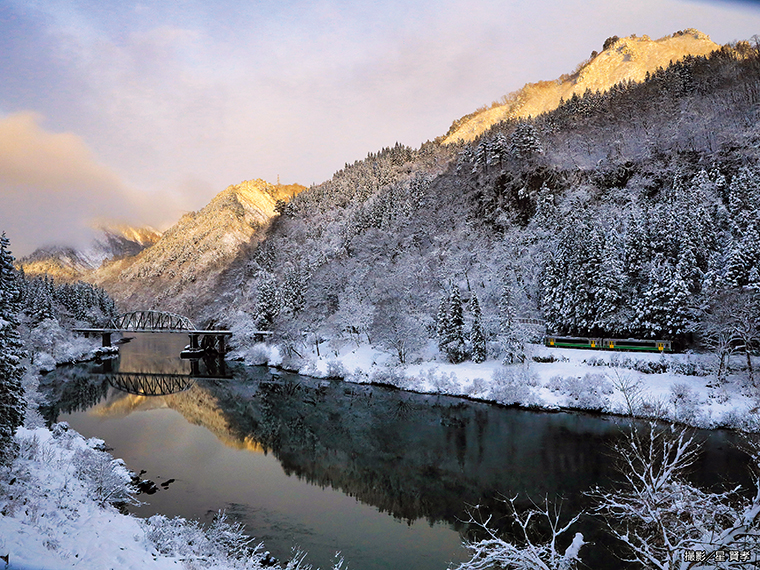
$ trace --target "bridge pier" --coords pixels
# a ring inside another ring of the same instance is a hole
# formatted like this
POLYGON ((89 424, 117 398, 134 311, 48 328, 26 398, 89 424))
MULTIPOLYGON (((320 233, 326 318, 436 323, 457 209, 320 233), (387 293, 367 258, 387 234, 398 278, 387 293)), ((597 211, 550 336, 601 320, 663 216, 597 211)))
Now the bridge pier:
POLYGON ((112 346, 111 339, 111 333, 109 332, 103 332, 102 335, 102 346, 105 347, 110 347, 112 346))
POLYGON ((189 333, 190 343, 190 349, 193 350, 199 349, 199 336, 201 335, 191 333, 190 335, 189 333))

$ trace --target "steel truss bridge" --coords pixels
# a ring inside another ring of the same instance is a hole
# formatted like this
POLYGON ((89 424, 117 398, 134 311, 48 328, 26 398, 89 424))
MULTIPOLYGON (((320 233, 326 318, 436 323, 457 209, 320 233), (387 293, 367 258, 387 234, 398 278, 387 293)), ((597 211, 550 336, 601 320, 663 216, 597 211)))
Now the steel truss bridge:
POLYGON ((197 328, 187 317, 173 313, 151 310, 135 311, 126 313, 110 321, 107 328, 123 331, 168 332, 197 330, 197 328))
MULTIPOLYGON (((188 334, 190 338, 190 348, 194 350, 203 348, 207 350, 214 350, 223 355, 226 349, 226 339, 232 336, 231 330, 207 330, 197 329, 190 319, 184 316, 173 313, 153 310, 143 310, 126 313, 111 320, 106 328, 78 328, 72 330, 86 335, 102 335, 102 346, 106 347, 111 346, 111 334, 116 333, 132 332, 139 333, 179 333, 188 334)), ((266 331, 260 332, 267 335, 266 331)))

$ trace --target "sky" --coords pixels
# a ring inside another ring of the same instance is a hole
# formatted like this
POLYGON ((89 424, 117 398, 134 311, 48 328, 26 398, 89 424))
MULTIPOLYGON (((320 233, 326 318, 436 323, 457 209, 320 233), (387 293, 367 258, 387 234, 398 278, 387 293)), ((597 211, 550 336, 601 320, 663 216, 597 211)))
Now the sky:
POLYGON ((760 34, 760 3, 747 1, 671 0, 510 0, 320 0, 176 1, 88 0, 0 0, 0 231, 6 231, 17 258, 49 244, 82 246, 91 237, 91 226, 116 221, 165 229, 185 212, 199 209, 228 185, 255 178, 308 185, 324 181, 344 165, 397 142, 414 147, 443 134, 456 119, 531 82, 555 78, 574 69, 610 36, 643 35, 658 38, 688 27, 698 28, 720 44, 760 34))

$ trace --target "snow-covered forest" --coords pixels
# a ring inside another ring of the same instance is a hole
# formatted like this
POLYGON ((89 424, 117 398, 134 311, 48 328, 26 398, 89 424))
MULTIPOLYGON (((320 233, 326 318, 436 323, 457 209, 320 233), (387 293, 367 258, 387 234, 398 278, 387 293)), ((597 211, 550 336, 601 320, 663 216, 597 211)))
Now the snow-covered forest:
POLYGON ((302 352, 305 343, 368 344, 391 351, 402 364, 422 358, 428 340, 437 342, 449 361, 492 359, 514 361, 527 338, 514 319, 532 317, 546 320, 550 332, 570 335, 674 339, 680 347, 748 354, 757 349, 760 276, 760 198, 757 105, 760 94, 760 60, 756 47, 742 41, 705 57, 689 57, 649 76, 643 84, 619 84, 610 91, 571 98, 554 111, 531 120, 502 122, 471 143, 448 147, 432 141, 415 150, 400 145, 380 151, 337 172, 331 180, 305 190, 286 205, 243 269, 237 267, 224 298, 228 311, 227 322, 272 330, 288 356, 302 352))

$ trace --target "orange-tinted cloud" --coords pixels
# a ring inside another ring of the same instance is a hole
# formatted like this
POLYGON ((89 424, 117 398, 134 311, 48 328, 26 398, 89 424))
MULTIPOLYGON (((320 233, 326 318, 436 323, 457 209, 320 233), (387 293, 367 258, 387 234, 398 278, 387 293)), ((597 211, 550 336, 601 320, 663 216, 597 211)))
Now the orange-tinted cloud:
POLYGON ((17 113, 0 119, 0 231, 6 231, 17 256, 29 253, 36 246, 47 244, 62 244, 83 245, 89 237, 91 221, 102 218, 130 220, 138 215, 135 193, 129 190, 115 173, 99 163, 82 139, 72 133, 51 133, 40 126, 41 116, 31 113, 17 113))

